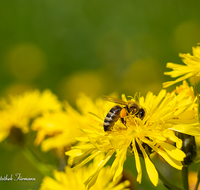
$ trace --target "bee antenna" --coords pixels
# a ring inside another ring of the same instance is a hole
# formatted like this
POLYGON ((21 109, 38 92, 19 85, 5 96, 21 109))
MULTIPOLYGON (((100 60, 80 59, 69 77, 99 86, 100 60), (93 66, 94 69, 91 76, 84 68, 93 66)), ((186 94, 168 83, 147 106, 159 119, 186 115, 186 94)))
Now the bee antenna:
POLYGON ((134 99, 133 96, 126 96, 132 99, 134 99))
POLYGON ((141 93, 140 92, 136 92, 134 96, 135 101, 138 102, 139 102, 140 97, 141 93))

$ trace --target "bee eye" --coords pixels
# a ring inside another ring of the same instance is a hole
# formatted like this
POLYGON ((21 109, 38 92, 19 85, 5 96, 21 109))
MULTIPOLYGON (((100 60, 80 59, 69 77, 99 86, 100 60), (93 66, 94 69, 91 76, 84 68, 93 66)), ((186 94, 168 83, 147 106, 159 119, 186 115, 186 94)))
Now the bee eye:
POLYGON ((139 113, 139 118, 143 119, 145 115, 145 113, 144 109, 140 108, 142 109, 140 109, 138 115, 139 113))

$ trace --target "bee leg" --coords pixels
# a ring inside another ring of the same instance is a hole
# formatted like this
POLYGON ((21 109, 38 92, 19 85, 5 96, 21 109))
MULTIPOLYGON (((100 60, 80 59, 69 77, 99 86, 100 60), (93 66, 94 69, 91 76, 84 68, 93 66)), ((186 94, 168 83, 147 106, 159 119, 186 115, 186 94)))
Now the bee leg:
POLYGON ((126 126, 126 121, 123 119, 125 118, 121 118, 121 122, 126 126))

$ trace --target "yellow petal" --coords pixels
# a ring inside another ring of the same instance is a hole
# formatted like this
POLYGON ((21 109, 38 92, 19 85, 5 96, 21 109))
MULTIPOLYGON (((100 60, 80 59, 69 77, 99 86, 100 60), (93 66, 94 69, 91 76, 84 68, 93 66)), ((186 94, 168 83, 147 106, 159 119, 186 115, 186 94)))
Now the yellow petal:
POLYGON ((182 150, 176 148, 176 147, 164 142, 160 142, 158 143, 170 156, 179 161, 183 161, 186 155, 185 154, 182 150))
POLYGON ((90 176, 86 182, 84 183, 87 188, 88 189, 89 189, 96 183, 100 170, 97 170, 94 174, 90 176))
POLYGON ((142 172, 141 165, 138 153, 136 147, 135 143, 135 139, 133 139, 132 144, 132 149, 134 153, 136 165, 137 173, 138 171, 137 180, 140 184, 141 183, 142 177, 142 172))
POLYGON ((150 142, 149 144, 153 150, 154 149, 160 156, 164 157, 162 158, 164 159, 173 167, 179 170, 181 170, 183 166, 181 162, 181 161, 176 160, 170 156, 164 151, 154 146, 150 145, 150 142))
POLYGON ((74 157, 82 155, 82 153, 81 149, 73 149, 71 150, 70 150, 64 153, 66 154, 66 155, 74 157))
POLYGON ((176 143, 176 147, 180 149, 182 146, 182 140, 177 137, 174 132, 175 131, 169 130, 165 130, 163 133, 165 137, 172 141, 176 143))
POLYGON ((74 167, 72 168, 75 169, 79 168, 84 165, 90 161, 102 152, 95 150, 95 152, 94 152, 89 156, 85 157, 87 158, 85 159, 80 163, 74 167))
POLYGON ((145 151, 140 142, 136 139, 141 151, 142 151, 142 153, 144 157, 145 164, 147 172, 148 175, 150 179, 154 186, 157 186, 158 182, 158 173, 154 165, 150 160, 145 151))
POLYGON ((166 88, 174 84, 184 80, 188 78, 189 78, 194 75, 193 73, 189 73, 179 78, 174 81, 164 82, 163 84, 163 88, 166 88))
POLYGON ((115 181, 121 174, 123 170, 123 166, 126 159, 127 147, 128 146, 124 146, 124 147, 120 149, 118 153, 117 152, 116 157, 112 165, 111 169, 111 173, 114 173, 113 181, 115 181))
POLYGON ((160 141, 165 141, 166 139, 165 135, 164 137, 162 133, 155 131, 148 131, 148 137, 153 138, 151 139, 156 139, 160 141))
POLYGON ((179 124, 181 125, 174 125, 171 129, 175 131, 176 131, 190 135, 195 136, 200 136, 200 126, 199 124, 193 125, 183 124, 179 124))
POLYGON ((108 161, 111 157, 115 151, 116 150, 110 150, 106 155, 103 160, 99 163, 98 167, 94 173, 94 174, 89 177, 87 181, 84 182, 86 183, 84 183, 87 187, 88 189, 92 187, 96 181, 97 178, 100 171, 108 161))

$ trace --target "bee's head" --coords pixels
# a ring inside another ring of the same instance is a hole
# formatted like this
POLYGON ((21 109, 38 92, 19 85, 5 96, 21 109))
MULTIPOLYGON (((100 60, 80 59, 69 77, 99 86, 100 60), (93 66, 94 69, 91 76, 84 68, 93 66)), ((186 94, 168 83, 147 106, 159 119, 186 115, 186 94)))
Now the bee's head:
POLYGON ((127 105, 127 110, 130 115, 137 115, 135 116, 139 118, 142 119, 143 119, 145 115, 145 111, 142 107, 141 109, 138 104, 134 102, 130 103, 127 105))
POLYGON ((130 103, 129 105, 128 103, 127 109, 128 113, 132 115, 136 114, 139 110, 139 107, 137 103, 130 103))

